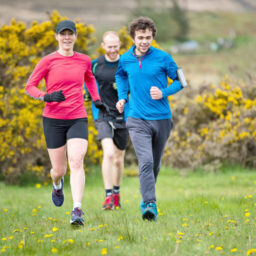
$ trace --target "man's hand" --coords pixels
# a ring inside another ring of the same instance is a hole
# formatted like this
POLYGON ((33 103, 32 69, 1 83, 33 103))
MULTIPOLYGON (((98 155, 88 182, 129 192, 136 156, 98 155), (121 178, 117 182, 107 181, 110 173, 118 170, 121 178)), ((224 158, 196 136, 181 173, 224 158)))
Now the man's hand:
POLYGON ((65 97, 63 93, 62 94, 62 90, 58 91, 56 91, 50 94, 45 94, 44 97, 44 101, 47 102, 60 102, 65 100, 65 97))
POLYGON ((106 104, 99 100, 97 100, 93 102, 96 108, 97 108, 103 112, 103 113, 107 113, 107 115, 110 111, 109 108, 106 104))
POLYGON ((123 113, 125 104, 126 102, 126 100, 122 99, 120 100, 116 103, 116 107, 119 112, 119 113, 123 113))
POLYGON ((150 94, 152 99, 155 100, 157 100, 162 99, 163 96, 162 92, 158 87, 152 86, 150 90, 150 94))

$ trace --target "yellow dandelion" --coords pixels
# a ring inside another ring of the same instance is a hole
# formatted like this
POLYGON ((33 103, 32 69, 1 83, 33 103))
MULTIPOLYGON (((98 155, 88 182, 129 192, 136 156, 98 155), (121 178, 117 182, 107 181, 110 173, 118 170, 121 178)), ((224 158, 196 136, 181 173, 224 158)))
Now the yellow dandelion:
POLYGON ((66 210, 65 214, 68 215, 71 213, 67 211, 66 210))
POLYGON ((214 248, 214 245, 210 245, 209 248, 212 249, 214 248))
POLYGON ((14 237, 15 236, 9 236, 9 238, 11 241, 14 237))
POLYGON ((245 215, 245 217, 250 217, 250 213, 248 212, 246 212, 245 215))
POLYGON ((52 244, 53 243, 57 242, 55 240, 51 240, 52 244))
POLYGON ((237 248, 233 248, 229 251, 231 252, 232 252, 232 253, 237 251, 237 248))
POLYGON ((53 234, 45 234, 44 236, 45 238, 49 238, 53 236, 53 234))
POLYGON ((40 205, 36 207, 39 209, 41 209, 43 207, 40 205))
POLYGON ((75 243, 74 242, 74 240, 72 239, 68 239, 68 242, 71 244, 75 243))
POLYGON ((187 218, 183 218, 183 222, 184 220, 185 222, 189 220, 187 218))
POLYGON ((18 229, 16 229, 12 232, 17 233, 15 232, 20 232, 20 230, 18 229))
POLYGON ((34 186, 38 189, 41 188, 41 184, 38 183, 34 186))
POLYGON ((0 240, 5 241, 7 241, 7 239, 8 238, 4 237, 0 240))
POLYGON ((31 236, 32 235, 36 233, 33 231, 30 232, 31 236))
POLYGON ((99 228, 101 228, 105 225, 99 224, 101 225, 98 225, 99 228))
POLYGON ((118 245, 113 248, 117 249, 119 248, 119 247, 118 245))
POLYGON ((107 248, 102 248, 101 253, 103 255, 107 255, 107 248))
POLYGON ((250 249, 247 251, 247 256, 252 254, 252 253, 256 252, 256 249, 254 248, 250 249))
POLYGON ((176 240, 176 243, 181 243, 181 240, 176 240))
POLYGON ((89 242, 87 242, 87 246, 90 246, 92 244, 89 242))
POLYGON ((223 247, 222 246, 218 246, 214 249, 218 251, 224 250, 223 249, 223 247))
POLYGON ((99 242, 103 242, 102 238, 100 241, 99 239, 99 242))
POLYGON ((123 236, 121 235, 118 239, 118 241, 123 240, 123 236))
POLYGON ((179 237, 180 236, 183 236, 185 234, 181 232, 178 232, 179 237))
POLYGON ((34 213, 38 213, 38 210, 34 208, 35 209, 32 209, 33 214, 34 213))
POLYGON ((53 247, 51 250, 52 253, 57 253, 58 251, 58 249, 53 247))
POLYGON ((54 232, 58 231, 59 229, 57 227, 53 227, 52 230, 54 232))
POLYGON ((90 231, 95 231, 95 228, 91 227, 93 228, 90 228, 90 231))
POLYGON ((187 226, 187 223, 183 223, 182 226, 185 227, 187 226))
POLYGON ((213 235, 214 232, 210 232, 208 235, 210 236, 213 235))
POLYGON ((8 212, 8 209, 6 208, 3 209, 4 212, 8 212))

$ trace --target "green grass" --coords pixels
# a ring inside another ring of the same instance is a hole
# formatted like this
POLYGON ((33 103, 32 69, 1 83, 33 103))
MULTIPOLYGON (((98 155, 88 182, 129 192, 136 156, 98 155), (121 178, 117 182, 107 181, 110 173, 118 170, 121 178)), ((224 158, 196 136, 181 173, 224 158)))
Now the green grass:
POLYGON ((255 197, 256 187, 255 182, 256 178, 254 171, 235 169, 227 169, 217 174, 193 173, 183 176, 172 170, 165 168, 161 171, 157 184, 157 192, 159 212, 158 221, 153 223, 142 221, 139 209, 140 196, 139 191, 139 183, 137 177, 124 178, 122 186, 122 209, 115 211, 101 211, 101 205, 104 195, 103 187, 99 169, 95 167, 95 174, 87 177, 85 193, 83 200, 83 209, 85 213, 85 226, 78 228, 72 228, 69 223, 72 204, 69 185, 66 178, 64 191, 66 197, 63 207, 57 208, 53 206, 50 198, 51 186, 43 186, 37 189, 34 185, 25 187, 9 186, 0 183, 0 255, 103 255, 105 247, 108 255, 180 255, 184 256, 207 255, 246 255, 249 249, 256 248, 256 221, 255 217, 256 211, 255 197), (237 252, 231 253, 232 248, 237 248, 237 252), (54 227, 59 229, 53 233, 54 227), (52 248, 57 248, 56 254, 52 248))

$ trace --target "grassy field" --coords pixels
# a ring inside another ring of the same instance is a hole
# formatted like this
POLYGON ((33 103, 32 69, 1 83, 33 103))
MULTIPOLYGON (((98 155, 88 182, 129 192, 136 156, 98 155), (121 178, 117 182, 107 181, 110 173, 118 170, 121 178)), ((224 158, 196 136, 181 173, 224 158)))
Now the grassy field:
POLYGON ((67 180, 64 189, 66 198, 63 207, 57 208, 52 205, 50 197, 51 186, 29 186, 25 187, 9 186, 0 183, 0 255, 139 255, 180 255, 184 256, 217 255, 254 255, 256 250, 256 201, 256 179, 254 170, 228 169, 217 174, 193 173, 183 176, 171 170, 162 168, 157 185, 157 190, 159 213, 158 221, 153 223, 142 221, 139 209, 140 195, 138 177, 125 177, 122 186, 122 208, 116 211, 101 211, 101 205, 104 194, 101 177, 97 167, 94 175, 87 176, 85 195, 83 201, 83 209, 85 213, 85 226, 78 228, 72 228, 69 223, 72 204, 70 190, 67 180))

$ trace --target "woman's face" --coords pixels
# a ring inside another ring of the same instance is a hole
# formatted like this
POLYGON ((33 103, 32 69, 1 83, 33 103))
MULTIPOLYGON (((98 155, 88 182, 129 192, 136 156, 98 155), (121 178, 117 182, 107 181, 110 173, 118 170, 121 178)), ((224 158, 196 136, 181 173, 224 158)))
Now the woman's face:
POLYGON ((74 45, 77 38, 77 34, 75 34, 70 30, 67 29, 62 31, 58 34, 55 34, 56 39, 58 42, 60 50, 67 51, 73 50, 74 45))

